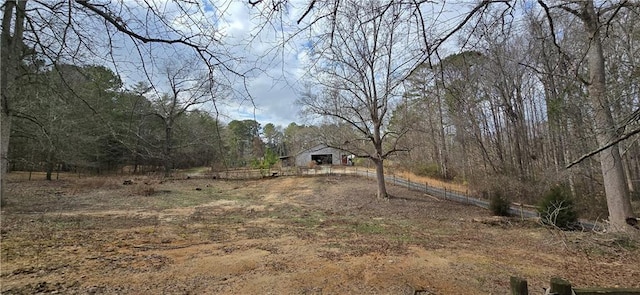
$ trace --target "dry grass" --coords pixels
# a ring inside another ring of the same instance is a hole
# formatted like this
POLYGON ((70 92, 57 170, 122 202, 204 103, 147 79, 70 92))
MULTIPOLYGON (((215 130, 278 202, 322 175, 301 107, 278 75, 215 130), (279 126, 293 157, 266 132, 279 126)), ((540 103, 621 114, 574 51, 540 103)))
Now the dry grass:
POLYGON ((465 185, 457 183, 449 182, 444 181, 428 177, 420 176, 414 174, 410 172, 403 171, 395 172, 395 174, 403 178, 408 179, 413 182, 424 184, 426 184, 429 186, 441 188, 445 188, 448 190, 468 194, 468 187, 465 185))
POLYGON ((552 276, 561 276, 580 286, 615 286, 640 287, 640 250, 635 240, 589 233, 572 232, 560 234, 532 223, 509 219, 499 223, 474 222, 490 217, 487 211, 446 201, 437 201, 399 186, 389 186, 392 200, 376 200, 374 180, 345 176, 322 176, 314 177, 281 177, 250 181, 133 179, 134 185, 123 185, 124 177, 69 179, 57 181, 11 181, 11 195, 2 213, 0 258, 2 263, 0 274, 2 294, 64 293, 69 294, 157 294, 161 293, 232 294, 300 294, 317 293, 340 294, 413 294, 414 289, 428 290, 435 294, 507 294, 509 276, 518 275, 529 280, 531 290, 540 290, 552 276), (146 196, 144 191, 151 188, 154 194, 146 196))

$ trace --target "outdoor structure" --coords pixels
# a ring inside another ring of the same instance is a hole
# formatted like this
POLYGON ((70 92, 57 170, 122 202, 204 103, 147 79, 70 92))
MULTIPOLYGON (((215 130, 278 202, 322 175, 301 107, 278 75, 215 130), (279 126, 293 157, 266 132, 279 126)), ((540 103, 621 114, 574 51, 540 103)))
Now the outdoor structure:
POLYGON ((325 145, 317 145, 313 147, 302 151, 295 156, 295 166, 306 166, 312 161, 319 165, 350 165, 352 156, 348 153, 334 148, 328 147, 325 145))

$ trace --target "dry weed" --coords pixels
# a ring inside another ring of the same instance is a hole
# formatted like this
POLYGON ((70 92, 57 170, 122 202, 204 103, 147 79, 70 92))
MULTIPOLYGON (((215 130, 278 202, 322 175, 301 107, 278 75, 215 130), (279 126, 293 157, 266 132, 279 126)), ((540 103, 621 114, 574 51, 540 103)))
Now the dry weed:
POLYGON ((157 191, 154 186, 148 185, 135 185, 133 189, 132 195, 141 196, 151 196, 156 195, 157 191))

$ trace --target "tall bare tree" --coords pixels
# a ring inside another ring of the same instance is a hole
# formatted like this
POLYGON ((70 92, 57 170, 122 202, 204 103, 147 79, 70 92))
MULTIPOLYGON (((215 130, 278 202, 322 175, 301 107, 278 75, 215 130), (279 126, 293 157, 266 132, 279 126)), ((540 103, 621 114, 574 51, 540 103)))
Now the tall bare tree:
POLYGON ((631 228, 625 220, 634 216, 631 205, 629 193, 623 168, 624 166, 616 140, 622 136, 612 114, 612 102, 611 93, 607 86, 606 71, 605 64, 606 60, 603 48, 603 42, 606 36, 603 31, 610 25, 621 9, 639 9, 640 5, 629 1, 623 1, 616 3, 595 6, 594 1, 562 1, 555 5, 550 6, 541 1, 537 2, 544 8, 547 13, 549 25, 552 29, 552 35, 556 33, 553 29, 553 17, 550 12, 551 8, 559 9, 575 16, 583 25, 587 45, 586 56, 586 64, 588 71, 588 77, 584 78, 578 72, 578 77, 587 85, 589 100, 594 113, 594 127, 597 143, 601 147, 599 155, 609 214, 609 220, 612 226, 612 230, 625 230, 631 228))
POLYGON ((384 198, 388 196, 385 184, 383 162, 389 155, 407 149, 396 144, 406 130, 406 126, 393 131, 387 128, 391 110, 401 97, 400 86, 424 55, 422 48, 408 32, 417 29, 412 21, 410 11, 403 3, 352 2, 337 12, 334 31, 322 37, 312 45, 314 69, 311 79, 319 87, 312 87, 300 101, 306 111, 314 114, 329 117, 347 125, 358 133, 358 138, 335 138, 327 145, 348 151, 359 157, 371 159, 375 165, 378 184, 378 198, 384 198), (368 146, 363 146, 361 142, 369 142, 368 146))
POLYGON ((193 68, 189 63, 186 63, 178 68, 167 67, 165 74, 170 90, 168 93, 156 93, 157 97, 150 100, 155 104, 156 110, 154 115, 161 120, 164 128, 164 137, 162 141, 162 155, 164 170, 164 176, 169 177, 173 167, 174 133, 177 120, 186 114, 187 112, 195 110, 195 107, 206 102, 211 100, 212 90, 214 82, 207 79, 205 75, 200 75, 192 72, 193 68))
POLYGON ((428 174, 448 179, 453 178, 453 170, 450 166, 450 162, 446 129, 449 123, 445 115, 443 97, 440 92, 439 84, 435 82, 438 75, 426 63, 417 68, 407 80, 405 86, 404 103, 394 110, 392 123, 398 120, 411 120, 413 126, 406 137, 407 145, 413 150, 401 159, 407 158, 407 166, 420 174, 428 174), (429 171, 431 163, 437 163, 439 171, 429 171))

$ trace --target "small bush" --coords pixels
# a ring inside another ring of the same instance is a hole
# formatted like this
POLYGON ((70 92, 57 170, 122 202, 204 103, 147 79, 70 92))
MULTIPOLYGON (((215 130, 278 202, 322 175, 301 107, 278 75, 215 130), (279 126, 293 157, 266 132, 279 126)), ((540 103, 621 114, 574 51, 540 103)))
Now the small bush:
POLYGON ((577 222, 578 217, 574 203, 570 196, 569 191, 565 188, 560 186, 556 186, 546 193, 543 198, 538 207, 538 211, 540 214, 541 222, 546 225, 554 226, 564 230, 572 230, 577 222))
POLYGON ((492 195, 490 199, 489 208, 494 215, 499 216, 510 216, 509 210, 510 208, 510 201, 507 200, 501 193, 496 191, 492 195))

